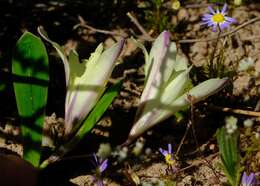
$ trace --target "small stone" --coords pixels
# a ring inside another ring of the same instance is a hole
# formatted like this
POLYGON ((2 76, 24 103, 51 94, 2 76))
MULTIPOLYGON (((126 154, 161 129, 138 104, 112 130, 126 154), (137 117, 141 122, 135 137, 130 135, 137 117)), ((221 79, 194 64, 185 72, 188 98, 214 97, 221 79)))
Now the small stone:
POLYGON ((183 8, 181 8, 178 12, 177 16, 178 20, 179 21, 188 20, 189 18, 189 14, 187 10, 183 8))

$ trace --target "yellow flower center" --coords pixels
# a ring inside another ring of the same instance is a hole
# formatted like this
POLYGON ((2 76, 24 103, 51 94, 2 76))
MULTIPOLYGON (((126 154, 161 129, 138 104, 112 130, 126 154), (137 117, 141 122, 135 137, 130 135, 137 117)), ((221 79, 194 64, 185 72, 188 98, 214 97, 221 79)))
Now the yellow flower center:
POLYGON ((216 15, 215 13, 212 17, 212 21, 216 23, 221 23, 225 21, 225 19, 223 15, 224 14, 218 13, 216 15))
POLYGON ((172 160, 172 155, 170 154, 166 154, 165 156, 165 160, 168 165, 173 166, 174 162, 173 158, 172 160))

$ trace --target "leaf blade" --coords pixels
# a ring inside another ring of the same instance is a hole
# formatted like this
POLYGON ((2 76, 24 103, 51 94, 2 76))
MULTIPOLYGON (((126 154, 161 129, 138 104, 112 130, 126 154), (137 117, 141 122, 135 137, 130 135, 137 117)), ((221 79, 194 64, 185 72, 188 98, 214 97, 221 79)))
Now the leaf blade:
POLYGON ((17 106, 19 115, 21 119, 21 125, 22 137, 27 140, 24 146, 24 153, 23 158, 28 161, 34 166, 37 167, 39 164, 41 155, 41 151, 42 129, 44 120, 45 112, 45 107, 47 102, 48 88, 49 75, 48 68, 48 57, 46 49, 44 45, 40 39, 34 35, 26 31, 20 38, 17 42, 14 51, 12 59, 12 71, 14 78, 13 84, 14 88, 17 106))

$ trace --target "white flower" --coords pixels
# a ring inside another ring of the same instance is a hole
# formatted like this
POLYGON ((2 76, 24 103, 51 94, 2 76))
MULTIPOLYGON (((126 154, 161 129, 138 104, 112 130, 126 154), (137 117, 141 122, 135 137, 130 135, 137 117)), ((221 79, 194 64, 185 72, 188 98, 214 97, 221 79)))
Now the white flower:
POLYGON ((238 119, 237 118, 233 116, 230 116, 226 118, 225 121, 226 125, 225 125, 227 132, 227 133, 231 134, 235 132, 237 129, 237 123, 238 119))
POLYGON ((239 63, 238 70, 238 71, 242 72, 243 71, 247 71, 253 68, 254 68, 254 60, 250 57, 242 59, 239 63))
POLYGON ((140 99, 140 105, 137 111, 135 122, 130 132, 129 137, 126 143, 130 143, 130 142, 155 125, 171 116, 182 109, 189 107, 190 103, 188 97, 192 96, 194 99, 194 104, 204 99, 213 94, 226 84, 228 78, 215 78, 207 80, 192 88, 191 81, 189 77, 189 73, 192 67, 188 67, 188 62, 186 58, 180 56, 177 52, 176 44, 170 41, 170 33, 167 31, 163 31, 154 42, 149 55, 145 48, 145 47, 136 41, 137 45, 142 49, 145 55, 145 86, 140 99))
POLYGON ((246 119, 245 121, 244 119, 243 125, 244 123, 244 127, 248 127, 248 128, 253 126, 254 123, 252 119, 246 119))

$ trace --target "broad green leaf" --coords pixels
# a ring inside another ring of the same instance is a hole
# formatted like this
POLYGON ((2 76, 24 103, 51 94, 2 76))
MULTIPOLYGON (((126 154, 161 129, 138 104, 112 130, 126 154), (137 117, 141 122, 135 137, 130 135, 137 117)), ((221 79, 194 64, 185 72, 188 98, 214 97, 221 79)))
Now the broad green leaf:
POLYGON ((235 133, 229 134, 227 133, 225 127, 223 127, 217 130, 217 138, 219 149, 220 155, 222 162, 222 167, 231 185, 237 186, 239 184, 240 170, 240 156, 238 146, 238 136, 239 136, 238 132, 233 132, 235 133))
POLYGON ((55 154, 54 154, 45 161, 42 163, 41 168, 45 168, 48 164, 58 160, 69 151, 75 147, 90 131, 94 126, 100 119, 104 113, 108 108, 120 90, 122 85, 122 82, 120 81, 108 89, 97 103, 94 108, 86 119, 81 126, 73 138, 68 142, 60 147, 55 154))
POLYGON ((14 82, 13 82, 17 106, 19 115, 21 119, 21 124, 22 136, 24 140, 24 151, 23 158, 31 163, 33 166, 38 167, 40 160, 41 155, 41 151, 42 129, 44 120, 45 112, 45 108, 47 100, 48 86, 49 79, 48 58, 46 50, 44 45, 40 39, 34 35, 26 31, 21 37, 16 44, 13 55, 12 60, 12 71, 14 78, 14 82))

